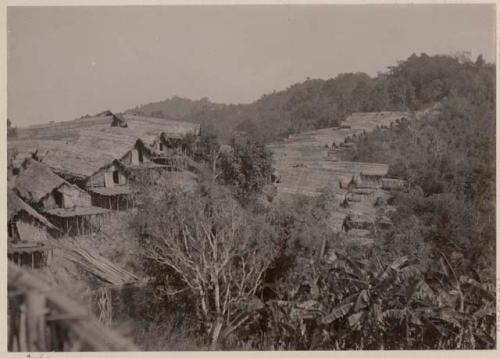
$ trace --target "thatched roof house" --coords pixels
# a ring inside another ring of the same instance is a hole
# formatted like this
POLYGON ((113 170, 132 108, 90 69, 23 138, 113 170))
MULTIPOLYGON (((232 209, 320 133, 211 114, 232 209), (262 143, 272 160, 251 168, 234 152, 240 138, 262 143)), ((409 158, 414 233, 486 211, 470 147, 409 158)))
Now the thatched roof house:
POLYGON ((137 137, 126 132, 128 128, 111 127, 106 130, 85 130, 80 132, 80 136, 76 141, 52 151, 44 158, 43 162, 49 166, 57 173, 64 177, 76 182, 84 180, 96 172, 116 159, 120 159, 126 155, 134 146, 137 140, 137 137))
POLYGON ((56 234, 59 230, 44 217, 22 200, 12 191, 8 189, 7 194, 7 211, 8 215, 7 219, 8 231, 8 258, 12 260, 20 265, 27 266, 33 269, 45 266, 51 255, 51 247, 47 244, 47 240, 56 234))
POLYGON ((110 111, 105 111, 95 116, 82 118, 71 122, 64 122, 66 126, 70 124, 78 129, 77 137, 69 143, 51 151, 43 158, 43 162, 51 167, 56 173, 73 182, 81 182, 116 159, 121 160, 135 145, 138 138, 147 146, 153 147, 154 144, 159 143, 161 136, 180 138, 189 134, 197 136, 200 134, 200 124, 127 114, 115 114, 110 111))
POLYGON ((44 197, 48 195, 54 190, 67 183, 64 179, 53 173, 51 169, 47 166, 32 159, 26 159, 20 167, 20 172, 16 179, 16 190, 20 197, 26 201, 37 205, 44 197))
POLYGON ((382 164, 375 164, 375 163, 372 165, 368 165, 363 168, 360 174, 363 180, 363 176, 366 177, 383 177, 387 175, 389 169, 388 165, 382 164))
POLYGON ((97 207, 91 205, 91 198, 90 194, 75 185, 69 183, 52 172, 48 166, 33 160, 27 160, 23 165, 23 169, 17 177, 15 189, 21 197, 37 208, 51 219, 50 220, 62 228, 64 233, 70 235, 79 235, 99 231, 102 224, 100 216, 109 213, 109 210, 97 207))
POLYGON ((93 205, 114 210, 122 210, 127 209, 134 204, 128 198, 130 193, 129 186, 130 180, 136 180, 143 174, 150 177, 154 177, 167 170, 171 169, 169 166, 156 163, 152 160, 155 154, 147 144, 139 138, 133 147, 129 149, 125 155, 118 159, 113 160, 95 172, 86 179, 83 184, 87 190, 91 193, 93 205))
POLYGON ((113 114, 113 118, 111 124, 112 127, 116 127, 127 128, 128 126, 126 119, 124 118, 122 114, 113 114))
MULTIPOLYGON (((59 229, 52 224, 43 216, 17 196, 12 190, 7 190, 7 205, 8 221, 9 225, 14 224, 18 221, 27 218, 31 219, 34 225, 44 227, 47 229, 58 231, 59 229)), ((16 240, 15 232, 11 232, 9 227, 9 236, 16 240)), ((19 239, 23 240, 23 237, 16 236, 19 239)))

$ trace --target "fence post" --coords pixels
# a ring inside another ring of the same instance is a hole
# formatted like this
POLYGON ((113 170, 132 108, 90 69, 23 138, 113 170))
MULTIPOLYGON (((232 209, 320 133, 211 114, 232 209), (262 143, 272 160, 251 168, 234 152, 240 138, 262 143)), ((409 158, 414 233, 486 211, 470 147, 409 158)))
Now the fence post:
POLYGON ((46 327, 45 322, 45 316, 47 312, 46 305, 46 299, 44 295, 38 292, 32 290, 26 293, 26 315, 27 341, 28 351, 46 351, 46 346, 45 331, 46 327))

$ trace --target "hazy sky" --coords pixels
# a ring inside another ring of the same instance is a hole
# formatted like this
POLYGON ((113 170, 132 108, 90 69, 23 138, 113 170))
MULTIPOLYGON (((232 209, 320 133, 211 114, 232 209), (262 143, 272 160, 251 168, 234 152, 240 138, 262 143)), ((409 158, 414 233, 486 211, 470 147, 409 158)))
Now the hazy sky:
POLYGON ((282 6, 100 7, 8 7, 8 115, 16 126, 71 119, 107 109, 121 111, 143 103, 161 100, 174 95, 196 99, 207 97, 216 102, 233 103, 248 103, 273 90, 280 90, 307 78, 331 78, 342 72, 364 71, 372 76, 414 53, 447 54, 462 50, 471 51, 473 56, 483 54, 488 61, 495 61, 495 14, 493 5, 458 5, 350 6, 328 5, 306 6, 282 6))

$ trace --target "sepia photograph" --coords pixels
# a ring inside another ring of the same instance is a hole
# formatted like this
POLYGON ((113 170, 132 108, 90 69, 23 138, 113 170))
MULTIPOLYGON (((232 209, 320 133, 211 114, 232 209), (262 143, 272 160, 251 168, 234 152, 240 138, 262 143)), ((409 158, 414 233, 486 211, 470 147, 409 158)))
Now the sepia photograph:
POLYGON ((312 351, 443 350, 496 350, 498 326, 496 219, 496 109, 497 5, 493 3, 266 4, 49 6, 31 1, 30 6, 6 5, 6 111, 5 180, 6 329, 3 333, 8 352, 75 352, 312 351))

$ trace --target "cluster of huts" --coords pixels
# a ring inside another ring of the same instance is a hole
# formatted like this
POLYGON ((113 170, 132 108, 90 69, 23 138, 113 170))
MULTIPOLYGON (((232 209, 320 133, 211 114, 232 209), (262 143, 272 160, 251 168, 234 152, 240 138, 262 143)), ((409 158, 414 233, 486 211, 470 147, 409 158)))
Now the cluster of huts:
POLYGON ((8 210, 9 304, 9 350, 65 350, 74 348, 67 345, 77 344, 84 348, 109 350, 133 347, 105 327, 110 324, 113 310, 121 307, 121 292, 141 286, 141 279, 103 257, 82 238, 100 233, 106 221, 116 213, 134 207, 134 202, 131 187, 138 177, 171 179, 174 183, 181 177, 184 186, 196 176, 192 173, 198 166, 189 154, 187 143, 195 143, 200 134, 200 126, 196 124, 127 114, 121 115, 106 111, 94 116, 86 116, 74 121, 34 129, 44 135, 52 135, 56 132, 70 130, 73 137, 63 144, 46 152, 35 151, 14 158, 9 165, 7 202, 8 210), (37 285, 37 280, 57 280, 59 275, 68 275, 69 280, 83 280, 90 290, 89 303, 96 317, 89 319, 87 313, 74 317, 82 309, 62 292, 50 294, 50 282, 37 285), (23 273, 24 282, 13 279, 18 271, 23 273), (104 340, 94 336, 103 331, 104 340))
POLYGON ((363 163, 359 163, 366 166, 356 174, 349 176, 339 176, 338 185, 339 192, 344 194, 345 200, 354 202, 369 201, 376 202, 378 197, 382 199, 385 197, 390 196, 390 193, 401 190, 405 187, 406 183, 405 181, 400 179, 387 177, 389 166, 385 164, 363 163))
POLYGON ((185 154, 184 139, 188 136, 195 138, 200 135, 200 128, 198 124, 138 116, 130 114, 117 115, 107 111, 93 117, 89 117, 78 120, 85 125, 87 120, 90 125, 80 128, 78 137, 48 152, 41 158, 28 157, 12 166, 9 180, 8 201, 8 227, 9 257, 16 262, 35 268, 44 265, 50 256, 50 237, 89 235, 99 232, 107 217, 117 210, 126 210, 134 205, 133 200, 130 196, 130 182, 139 173, 151 176, 173 171, 186 169, 193 161, 185 154))

